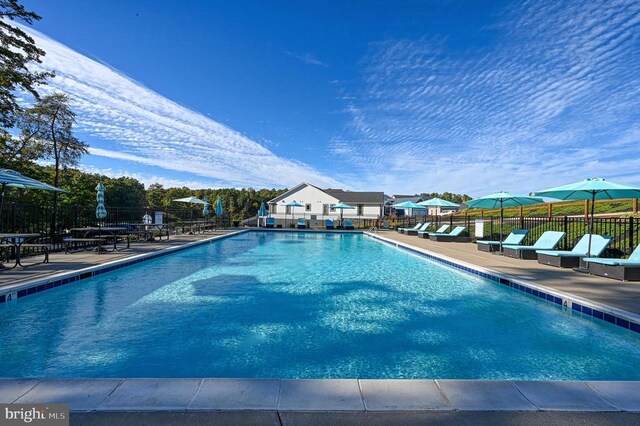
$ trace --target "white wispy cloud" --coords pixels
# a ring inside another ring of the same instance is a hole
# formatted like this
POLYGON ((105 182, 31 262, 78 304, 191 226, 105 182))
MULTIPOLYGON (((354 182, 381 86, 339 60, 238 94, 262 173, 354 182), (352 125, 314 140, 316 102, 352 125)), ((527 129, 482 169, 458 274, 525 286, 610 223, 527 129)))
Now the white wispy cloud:
POLYGON ((289 56, 302 62, 308 65, 314 65, 319 66, 326 67, 329 65, 320 60, 314 55, 310 53, 301 54, 297 54, 291 51, 285 50, 284 53, 289 56))
POLYGON ((44 90, 59 90, 71 95, 72 108, 77 115, 79 131, 104 142, 101 148, 90 149, 93 155, 134 162, 156 167, 158 176, 162 176, 162 169, 192 173, 202 178, 201 183, 211 187, 230 186, 275 187, 292 186, 303 181, 334 187, 342 185, 333 178, 307 164, 278 156, 261 145, 228 127, 176 103, 147 88, 106 65, 99 63, 32 29, 22 26, 47 53, 43 60, 42 67, 56 72, 56 76, 44 90))
POLYGON ((363 60, 362 85, 344 96, 345 111, 350 117, 349 126, 333 139, 329 150, 354 169, 352 177, 359 177, 360 186, 417 192, 446 190, 480 195, 500 190, 527 192, 594 176, 601 176, 627 183, 640 184, 640 51, 640 3, 622 0, 520 2, 511 5, 484 31, 491 31, 491 44, 476 46, 471 50, 449 49, 445 35, 430 34, 415 40, 386 40, 370 44, 370 52, 363 60))

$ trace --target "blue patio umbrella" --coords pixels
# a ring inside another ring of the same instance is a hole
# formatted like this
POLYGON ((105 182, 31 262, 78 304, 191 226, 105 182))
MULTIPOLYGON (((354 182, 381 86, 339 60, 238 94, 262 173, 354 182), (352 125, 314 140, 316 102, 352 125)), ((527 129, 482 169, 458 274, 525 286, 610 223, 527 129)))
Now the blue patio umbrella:
MULTIPOLYGON (((395 208, 412 209, 425 210, 428 208, 426 206, 415 203, 411 201, 406 201, 401 203, 395 204, 391 206, 395 208)), ((426 211, 425 214, 426 216, 426 211)))
POLYGON ((503 236, 502 232, 503 228, 503 207, 513 207, 536 204, 542 203, 545 201, 541 198, 501 191, 481 197, 467 201, 465 204, 470 208, 494 209, 499 208, 500 210, 500 251, 502 251, 502 246, 503 236))
POLYGON ((260 217, 264 217, 268 216, 268 213, 265 205, 264 202, 262 202, 259 209, 258 214, 258 226, 260 226, 260 217))
POLYGON ((593 233, 594 205, 596 200, 605 200, 635 198, 640 198, 640 188, 629 186, 608 181, 603 178, 589 178, 582 181, 540 191, 534 192, 534 195, 565 200, 590 200, 591 206, 589 225, 589 241, 587 253, 588 258, 591 254, 591 236, 593 233))
MULTIPOLYGON (((304 205, 299 203, 294 200, 290 202, 285 204, 285 206, 291 207, 292 215, 292 223, 295 218, 294 217, 294 208, 297 207, 303 207, 304 205)), ((285 218, 286 220, 286 215, 285 218)))
POLYGON ((97 203, 96 210, 95 214, 97 219, 101 220, 107 218, 107 211, 104 204, 104 197, 105 187, 100 181, 95 190, 97 191, 96 198, 97 203))
POLYGON ((456 203, 446 200, 439 198, 434 198, 427 200, 417 203, 419 205, 429 207, 459 207, 460 205, 456 203))
POLYGON ((346 204, 339 202, 340 203, 334 205, 333 208, 336 209, 340 209, 340 222, 342 226, 343 220, 343 211, 346 209, 355 209, 356 207, 346 204))
POLYGON ((224 211, 221 197, 219 195, 217 198, 215 210, 216 215, 221 216, 223 215, 224 211))
POLYGON ((203 208, 202 213, 205 218, 210 214, 209 210, 208 205, 209 207, 208 198, 206 197, 205 196, 203 200, 206 204, 203 205, 203 208))

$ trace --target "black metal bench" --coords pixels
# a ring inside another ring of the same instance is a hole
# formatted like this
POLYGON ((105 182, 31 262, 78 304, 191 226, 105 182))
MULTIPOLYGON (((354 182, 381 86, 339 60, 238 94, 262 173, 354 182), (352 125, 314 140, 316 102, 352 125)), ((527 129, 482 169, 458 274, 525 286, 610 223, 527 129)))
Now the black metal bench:
MULTIPOLYGON (((95 243, 97 245, 98 253, 102 253, 102 244, 106 242, 106 239, 102 238, 65 238, 63 241, 65 254, 69 254, 69 246, 73 243, 77 250, 77 243, 95 243)), ((82 249, 77 251, 87 250, 89 246, 88 244, 83 244, 82 249)))

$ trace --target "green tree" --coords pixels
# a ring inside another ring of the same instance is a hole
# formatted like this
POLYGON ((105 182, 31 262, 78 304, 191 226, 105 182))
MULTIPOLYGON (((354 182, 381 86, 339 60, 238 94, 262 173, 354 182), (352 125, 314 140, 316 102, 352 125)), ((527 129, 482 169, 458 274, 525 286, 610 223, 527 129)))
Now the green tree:
POLYGON ((32 24, 34 20, 39 20, 40 16, 33 12, 28 11, 15 0, 0 0, 0 126, 7 128, 12 128, 21 109, 16 98, 16 90, 23 90, 29 92, 37 99, 39 98, 36 87, 46 82, 47 78, 51 77, 54 73, 29 70, 28 65, 41 62, 41 57, 45 55, 44 51, 36 46, 34 40, 26 33, 16 25, 12 25, 12 21, 18 19, 28 24, 32 24))
MULTIPOLYGON (((25 119, 22 125, 28 129, 36 129, 35 142, 42 148, 45 158, 53 159, 54 165, 54 186, 59 186, 61 169, 76 165, 83 154, 88 152, 86 144, 78 139, 73 135, 73 127, 76 121, 76 116, 69 106, 69 97, 61 93, 55 93, 41 98, 34 106, 25 111, 25 119)), ((55 232, 59 192, 53 192, 53 214, 51 220, 51 233, 55 232)))

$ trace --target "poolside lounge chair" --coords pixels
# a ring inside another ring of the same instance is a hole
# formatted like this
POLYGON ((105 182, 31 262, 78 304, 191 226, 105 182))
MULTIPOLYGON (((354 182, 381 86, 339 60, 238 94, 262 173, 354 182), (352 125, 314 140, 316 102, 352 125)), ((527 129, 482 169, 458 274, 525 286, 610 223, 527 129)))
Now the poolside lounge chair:
MULTIPOLYGON (((518 245, 524 240, 527 235, 529 231, 525 229, 516 229, 511 232, 504 240, 501 245, 518 245)), ((480 240, 476 241, 477 245, 477 249, 481 251, 492 252, 499 251, 501 246, 500 241, 480 240)))
POLYGON ((429 222, 425 222, 420 228, 416 229, 410 229, 405 232, 405 234, 410 235, 418 235, 418 232, 423 231, 423 232, 427 230, 431 223, 429 222))
MULTIPOLYGON (((419 236, 417 237, 428 239, 430 233, 435 233, 433 232, 428 231, 424 230, 426 231, 418 231, 417 235, 419 236)), ((440 234, 445 233, 449 229, 450 225, 443 225, 434 232, 440 234)))
POLYGON ((306 229, 306 220, 303 218, 298 218, 297 221, 297 228, 300 229, 306 229))
POLYGON ((326 219, 325 221, 325 225, 326 229, 334 229, 334 223, 332 219, 326 219))
MULTIPOLYGON (((571 251, 561 251, 537 250, 538 259, 538 263, 544 264, 561 268, 578 267, 580 263, 580 258, 586 257, 589 250, 589 234, 585 234, 579 241, 571 251)), ((612 241, 614 237, 597 235, 593 234, 591 238, 591 248, 590 252, 593 257, 598 257, 612 241)))
POLYGON ((462 236, 461 234, 466 231, 466 227, 462 226, 458 226, 449 233, 429 233, 429 239, 433 241, 442 242, 470 242, 471 238, 467 236, 462 236))
POLYGON ((627 259, 598 258, 594 257, 584 258, 582 261, 588 265, 589 273, 596 275, 607 277, 624 281, 640 281, 640 245, 638 245, 627 259))
POLYGON ((265 224, 266 228, 274 228, 276 223, 275 218, 271 217, 268 217, 266 220, 265 224))
POLYGON ((532 246, 518 245, 503 245, 503 255, 515 258, 533 260, 537 259, 537 250, 551 250, 555 249, 561 240, 566 234, 564 232, 556 231, 545 231, 532 246))
POLYGON ((417 223, 416 224, 413 228, 399 228, 398 227, 397 232, 402 233, 406 233, 406 231, 411 230, 419 230, 419 228, 424 224, 421 222, 417 223))
POLYGON ((354 230, 354 227, 352 221, 348 219, 345 219, 343 223, 343 228, 346 230, 354 230))

